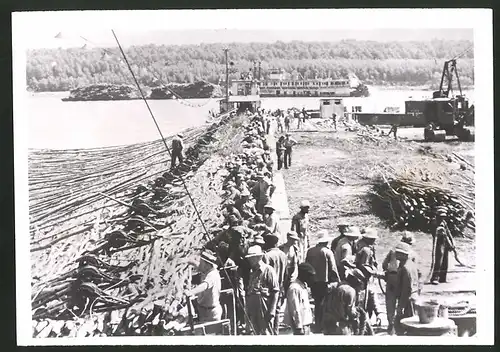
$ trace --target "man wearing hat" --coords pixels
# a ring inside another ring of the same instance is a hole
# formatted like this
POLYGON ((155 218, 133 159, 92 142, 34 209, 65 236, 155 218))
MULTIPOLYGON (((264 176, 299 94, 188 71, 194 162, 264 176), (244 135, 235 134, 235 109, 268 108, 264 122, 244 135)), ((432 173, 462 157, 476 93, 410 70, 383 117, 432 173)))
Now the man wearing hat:
POLYGON ((283 283, 285 292, 287 292, 290 283, 296 279, 298 274, 297 270, 299 262, 298 255, 299 248, 298 247, 299 238, 296 232, 290 230, 287 234, 287 238, 286 242, 279 246, 280 250, 286 254, 287 260, 287 264, 285 272, 284 285, 283 283))
POLYGON ((419 288, 419 284, 418 280, 419 276, 418 270, 415 264, 412 260, 408 260, 409 256, 411 253, 411 247, 407 243, 399 242, 395 249, 396 257, 399 262, 398 274, 396 290, 397 308, 395 322, 396 333, 399 335, 402 331, 399 323, 402 318, 411 317, 414 315, 413 301, 418 297, 419 288))
POLYGON ((331 251, 335 253, 337 247, 340 240, 345 237, 344 235, 347 230, 349 226, 348 224, 344 222, 340 222, 338 226, 338 228, 340 235, 338 236, 334 239, 333 240, 331 244, 331 251))
POLYGON ((271 266, 275 271, 277 275, 280 291, 274 325, 274 331, 277 336, 279 327, 279 317, 278 313, 285 297, 284 284, 285 273, 287 265, 287 257, 285 253, 281 251, 278 247, 279 238, 277 234, 269 234, 264 236, 265 246, 265 253, 263 258, 263 262, 271 266))
POLYGON ((309 297, 307 286, 309 286, 314 282, 315 274, 314 268, 308 263, 301 263, 298 267, 298 276, 293 281, 286 292, 286 296, 287 300, 285 309, 284 320, 284 324, 291 326, 294 335, 306 335, 310 334, 310 327, 313 322, 312 311, 310 306, 309 297))
MULTIPOLYGON (((384 272, 384 279, 386 282, 385 300, 388 324, 388 331, 389 335, 393 335, 395 333, 394 328, 394 323, 397 301, 396 292, 398 273, 398 261, 396 257, 396 253, 395 248, 389 251, 382 264, 382 268, 384 272)), ((404 231, 401 239, 401 243, 405 243, 411 246, 414 242, 412 233, 404 231)), ((414 263, 416 259, 414 253, 411 250, 409 257, 414 263)))
POLYGON ((248 249, 247 255, 245 257, 251 269, 248 287, 246 297, 246 305, 247 313, 250 323, 249 330, 258 335, 273 335, 275 331, 274 326, 276 312, 280 290, 278 281, 278 277, 274 269, 269 265, 262 261, 264 254, 261 247, 257 246, 253 246, 248 249))
POLYGON ((265 177, 264 173, 260 172, 257 175, 258 183, 254 187, 252 191, 257 201, 256 204, 257 212, 264 215, 264 207, 270 200, 276 188, 275 186, 269 178, 265 177))
POLYGON ((279 223, 280 219, 278 214, 275 211, 275 209, 271 201, 264 206, 264 223, 267 227, 267 231, 271 234, 273 234, 280 238, 281 234, 279 223))
POLYGON ((177 159, 179 160, 179 163, 183 163, 183 136, 180 132, 172 139, 171 150, 171 170, 175 167, 177 159))
POLYGON ((291 135, 288 131, 286 134, 285 140, 283 142, 284 148, 285 146, 284 157, 284 168, 287 169, 291 167, 292 155, 292 149, 298 142, 292 138, 291 139, 291 135))
POLYGON ((295 231, 299 237, 299 262, 305 261, 306 252, 309 247, 308 227, 309 227, 309 215, 310 204, 308 200, 303 200, 300 204, 300 208, 299 212, 295 214, 292 218, 291 225, 291 231, 295 231))
POLYGON ((253 236, 253 238, 250 245, 252 246, 257 245, 261 247, 264 251, 265 243, 264 238, 262 234, 257 232, 257 234, 253 236))
POLYGON ((357 267, 360 268, 363 266, 371 266, 376 272, 377 266, 375 251, 375 242, 378 237, 377 231, 372 228, 365 228, 362 234, 362 237, 356 244, 357 249, 355 262, 357 267))
POLYGON ((220 302, 221 279, 217 267, 217 259, 214 254, 204 250, 201 255, 198 269, 201 274, 201 283, 191 290, 186 291, 186 295, 189 297, 196 296, 197 300, 198 315, 201 323, 221 320, 222 312, 222 308, 220 302))
POLYGON ((231 215, 235 217, 239 223, 243 218, 237 208, 236 210, 235 204, 232 200, 228 200, 224 205, 225 206, 225 210, 224 214, 225 220, 223 224, 224 225, 228 224, 230 223, 229 218, 231 215))
POLYGON ((353 335, 359 330, 360 312, 357 308, 357 298, 358 292, 364 289, 366 279, 360 269, 356 268, 346 272, 346 279, 340 282, 333 283, 328 285, 327 292, 323 304, 323 314, 322 323, 324 335, 353 335))
POLYGON ((250 198, 250 194, 249 190, 245 188, 241 193, 240 195, 240 199, 238 199, 235 203, 236 208, 238 209, 242 217, 247 220, 252 218, 255 217, 256 213, 255 206, 255 202, 251 199, 250 198))
POLYGON ((345 272, 347 268, 351 268, 355 267, 354 246, 355 242, 359 237, 361 235, 358 227, 352 226, 354 227, 350 227, 345 231, 344 236, 339 242, 334 253, 337 267, 339 274, 341 280, 345 279, 345 272))
POLYGON ((435 222, 437 225, 433 234, 433 241, 435 241, 434 258, 434 265, 430 283, 437 285, 438 283, 445 283, 448 269, 449 252, 455 250, 454 242, 446 224, 447 210, 445 207, 438 207, 436 210, 436 215, 435 222))
POLYGON ((312 247, 307 251, 306 262, 312 265, 316 273, 315 281, 311 287, 311 292, 315 302, 315 330, 318 334, 321 330, 322 314, 322 302, 325 296, 328 283, 334 282, 338 281, 339 277, 337 268, 333 252, 328 247, 328 245, 331 240, 327 230, 322 230, 318 231, 318 238, 316 246, 312 247))

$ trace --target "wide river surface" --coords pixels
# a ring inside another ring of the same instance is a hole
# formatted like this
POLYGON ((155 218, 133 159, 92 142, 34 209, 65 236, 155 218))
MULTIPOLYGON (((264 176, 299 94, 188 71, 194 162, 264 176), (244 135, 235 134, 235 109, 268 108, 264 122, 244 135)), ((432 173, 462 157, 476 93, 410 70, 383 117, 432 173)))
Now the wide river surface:
MULTIPOLYGON (((159 134, 143 100, 121 101, 67 102, 60 101, 69 93, 27 93, 23 109, 23 116, 14 115, 15 119, 21 118, 27 119, 28 131, 28 147, 38 149, 67 149, 104 147, 137 143, 159 139, 159 134)), ((179 102, 175 100, 152 100, 148 102, 164 136, 172 135, 184 129, 205 124, 211 109, 218 111, 218 102, 214 99, 196 99, 179 102)), ((371 96, 367 98, 344 98, 344 103, 350 113, 352 106, 362 106, 363 112, 381 112, 387 107, 399 107, 403 113, 405 99, 431 96, 432 91, 404 90, 387 90, 371 87, 371 96)), ((319 109, 319 98, 262 98, 262 107, 266 109, 286 108, 293 107, 311 109, 319 109)), ((473 91, 467 91, 466 95, 473 101, 473 91)))

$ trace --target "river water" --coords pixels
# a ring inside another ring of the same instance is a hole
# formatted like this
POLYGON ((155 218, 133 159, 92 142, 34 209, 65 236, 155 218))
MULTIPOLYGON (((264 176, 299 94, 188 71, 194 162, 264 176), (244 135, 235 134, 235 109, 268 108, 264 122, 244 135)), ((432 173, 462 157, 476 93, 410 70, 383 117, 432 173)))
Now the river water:
MULTIPOLYGON (((125 101, 64 102, 60 100, 69 93, 26 93, 24 109, 27 115, 22 117, 28 120, 28 148, 43 149, 41 148, 56 149, 91 148, 131 144, 159 139, 158 132, 143 101, 139 100, 125 101)), ((210 109, 218 110, 218 102, 214 99, 195 99, 186 101, 187 105, 175 100, 153 100, 148 102, 164 136, 172 135, 187 128, 199 126, 206 123, 210 109)), ((362 106, 363 112, 381 112, 387 107, 398 107, 404 112, 404 100, 410 98, 430 97, 432 91, 410 90, 386 90, 370 86, 371 96, 367 98, 344 98, 344 103, 350 112, 352 106, 362 106)), ((298 108, 319 109, 319 98, 263 98, 262 107, 266 109, 285 109, 293 106, 298 108)), ((467 91, 466 95, 473 101, 473 91, 467 91)))

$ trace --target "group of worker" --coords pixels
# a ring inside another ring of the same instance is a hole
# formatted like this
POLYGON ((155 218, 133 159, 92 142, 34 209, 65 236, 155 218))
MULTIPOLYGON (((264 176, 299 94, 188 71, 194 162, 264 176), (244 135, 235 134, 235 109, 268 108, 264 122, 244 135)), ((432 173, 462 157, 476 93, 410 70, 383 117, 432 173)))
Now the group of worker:
MULTIPOLYGON (((272 196, 276 188, 273 182, 273 165, 266 136, 268 132, 265 113, 256 113, 244 127, 243 152, 230 158, 226 164, 228 175, 224 183, 223 226, 215 238, 206 244, 200 258, 199 271, 202 276, 201 284, 185 294, 196 297, 200 322, 220 320, 222 313, 219 297, 221 288, 221 269, 234 291, 236 300, 236 315, 239 332, 260 335, 278 335, 280 322, 290 327, 294 335, 321 333, 328 335, 373 335, 372 317, 376 318, 375 325, 381 325, 379 310, 373 287, 376 278, 386 281, 386 308, 389 334, 402 334, 400 319, 414 315, 413 303, 419 295, 421 276, 416 265, 416 257, 411 247, 414 241, 410 233, 404 232, 400 242, 387 254, 380 267, 376 257, 377 230, 368 227, 363 229, 340 222, 338 226, 339 235, 333 239, 331 231, 323 230, 311 233, 309 221, 310 201, 304 200, 300 203, 299 210, 292 218, 290 229, 280 229, 280 217, 271 201, 272 196), (314 302, 314 310, 309 299, 309 289, 314 302), (279 320, 282 311, 283 321, 279 320), (312 246, 311 239, 316 239, 312 246)), ((445 281, 445 249, 436 264, 433 281, 445 281)), ((438 215, 438 233, 445 233, 441 220, 442 210, 438 215)), ((286 148, 282 138, 277 146, 286 148)), ((440 239, 440 248, 449 243, 440 239)), ((289 160, 284 162, 286 168, 290 166, 289 160)), ((288 134, 283 140, 292 140, 288 134)))

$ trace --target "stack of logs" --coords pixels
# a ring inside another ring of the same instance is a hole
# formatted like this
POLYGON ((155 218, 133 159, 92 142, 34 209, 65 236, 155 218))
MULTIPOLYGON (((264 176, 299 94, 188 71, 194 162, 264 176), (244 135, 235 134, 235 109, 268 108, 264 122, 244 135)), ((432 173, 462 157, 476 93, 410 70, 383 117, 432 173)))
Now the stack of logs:
POLYGON ((474 215, 474 207, 470 204, 470 200, 461 195, 454 194, 450 191, 441 188, 400 179, 388 180, 384 178, 374 184, 372 193, 375 197, 372 204, 374 212, 388 221, 390 226, 395 229, 402 229, 417 230, 425 232, 432 232, 437 207, 444 207, 446 210, 446 220, 452 235, 458 237, 463 237, 464 231, 468 228, 475 232, 474 215))
POLYGON ((122 217, 113 219, 104 236, 92 244, 92 248, 80 254, 68 265, 71 269, 48 280, 36 284, 32 289, 33 337, 79 336, 170 335, 185 325, 187 313, 182 307, 183 293, 190 282, 191 273, 190 264, 197 251, 206 240, 204 230, 189 200, 180 176, 184 175, 183 179, 198 208, 198 212, 211 236, 217 231, 220 215, 212 202, 221 202, 222 177, 218 171, 224 171, 223 161, 214 156, 211 163, 204 163, 208 157, 200 157, 207 145, 212 141, 217 130, 229 121, 229 115, 211 126, 187 152, 184 163, 174 170, 166 172, 148 185, 140 185, 131 191, 127 202, 121 202, 128 207, 122 217), (190 171, 198 171, 189 178, 184 177, 190 171), (210 204, 199 204, 201 199, 210 200, 210 204))

